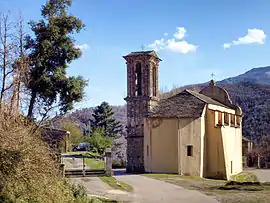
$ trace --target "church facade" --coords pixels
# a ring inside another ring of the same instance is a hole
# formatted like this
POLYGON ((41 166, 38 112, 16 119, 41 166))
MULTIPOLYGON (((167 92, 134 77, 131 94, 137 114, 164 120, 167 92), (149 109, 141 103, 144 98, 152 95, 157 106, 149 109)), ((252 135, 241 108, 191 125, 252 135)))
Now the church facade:
POLYGON ((199 92, 195 92, 190 90, 185 90, 177 94, 165 99, 160 99, 158 93, 158 71, 160 59, 154 51, 145 51, 143 52, 133 52, 124 57, 127 63, 127 80, 128 88, 126 100, 127 102, 127 172, 172 173, 212 178, 227 179, 232 175, 242 171, 242 111, 240 107, 233 104, 226 90, 215 85, 214 81, 211 81, 208 86, 203 89, 199 92))

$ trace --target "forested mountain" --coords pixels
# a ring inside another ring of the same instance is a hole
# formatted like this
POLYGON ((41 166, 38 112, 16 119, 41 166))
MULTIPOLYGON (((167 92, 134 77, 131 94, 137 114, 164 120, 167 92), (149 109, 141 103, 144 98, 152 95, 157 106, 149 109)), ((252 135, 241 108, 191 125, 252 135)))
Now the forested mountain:
POLYGON ((267 67, 254 68, 246 72, 245 73, 235 77, 231 77, 221 81, 221 83, 229 83, 227 84, 242 82, 249 82, 259 84, 266 84, 270 85, 270 66, 265 66, 267 67))
MULTIPOLYGON (((242 109, 244 113, 243 124, 243 135, 256 141, 263 136, 270 136, 270 79, 266 79, 269 77, 270 67, 264 67, 262 68, 256 68, 236 77, 226 79, 222 81, 217 82, 217 86, 218 85, 226 89, 230 95, 233 102, 239 105, 242 109)), ((78 110, 66 116, 65 119, 71 119, 77 122, 77 123, 81 128, 82 130, 86 130, 89 121, 93 112, 93 108, 86 108, 84 109, 78 110)), ((181 91, 185 89, 191 89, 196 91, 200 91, 205 85, 208 85, 208 82, 202 84, 190 85, 183 87, 176 88, 169 92, 160 94, 162 98, 166 97, 181 91)), ((113 106, 113 110, 115 113, 115 118, 121 122, 125 128, 126 124, 126 106, 124 105, 122 106, 113 106)), ((121 138, 123 142, 125 142, 124 138, 121 138)), ((55 124, 57 128, 57 121, 55 124)))

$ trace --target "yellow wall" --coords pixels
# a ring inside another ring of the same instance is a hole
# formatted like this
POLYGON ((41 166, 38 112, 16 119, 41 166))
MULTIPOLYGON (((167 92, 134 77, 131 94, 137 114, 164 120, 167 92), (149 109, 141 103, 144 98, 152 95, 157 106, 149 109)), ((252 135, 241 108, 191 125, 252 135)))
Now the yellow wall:
POLYGON ((177 146, 178 140, 178 119, 157 119, 145 118, 144 121, 144 152, 145 170, 146 172, 165 173, 178 173, 178 144, 177 146), (147 147, 149 152, 147 154, 147 147))
MULTIPOLYGON (((230 109, 213 105, 208 105, 208 108, 206 112, 206 149, 207 147, 206 156, 206 169, 204 175, 206 177, 217 177, 227 179, 229 179, 231 175, 238 173, 242 171, 242 137, 241 126, 238 128, 229 125, 229 126, 224 125, 222 126, 216 126, 217 118, 217 111, 222 112, 227 112, 235 115, 235 111, 230 109)), ((224 120, 224 113, 223 118, 224 120)))
POLYGON ((204 135, 204 117, 197 119, 158 119, 148 118, 144 120, 144 152, 145 170, 146 172, 167 173, 177 173, 185 175, 200 176, 202 177, 203 165, 203 161, 204 153, 203 155, 204 135), (187 145, 191 145, 193 148, 192 152, 192 156, 187 156, 187 145))
POLYGON ((235 114, 234 110, 214 105, 208 104, 205 108, 201 117, 197 119, 185 118, 186 119, 152 118, 144 118, 144 161, 146 172, 167 173, 178 173, 184 175, 188 175, 215 178, 229 179, 231 175, 236 174, 242 171, 242 124, 238 127, 224 125, 224 112, 231 114, 235 114), (215 125, 218 123, 218 112, 222 112, 222 126, 215 125), (187 146, 192 145, 193 151, 192 156, 187 156, 187 146))
POLYGON ((205 133, 201 131, 205 129, 201 126, 202 120, 201 118, 197 119, 185 118, 187 119, 180 119, 180 131, 179 135, 180 139, 179 141, 180 145, 179 168, 179 173, 183 175, 201 176, 203 174, 201 173, 203 166, 203 161, 202 163, 203 154, 202 156, 203 150, 202 143, 203 143, 201 135, 205 133), (192 146, 193 150, 192 151, 192 156, 187 156, 187 147, 188 145, 192 146))

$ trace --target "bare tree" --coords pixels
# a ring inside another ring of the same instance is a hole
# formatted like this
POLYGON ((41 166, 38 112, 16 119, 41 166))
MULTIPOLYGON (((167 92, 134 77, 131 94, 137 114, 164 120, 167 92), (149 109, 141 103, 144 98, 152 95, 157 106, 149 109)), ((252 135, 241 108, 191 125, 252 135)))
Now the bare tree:
POLYGON ((14 23, 9 20, 9 14, 7 13, 2 13, 4 14, 0 14, 0 59, 1 79, 2 81, 0 95, 0 109, 2 106, 3 102, 7 102, 5 100, 5 93, 11 89, 13 85, 12 79, 10 78, 12 75, 13 71, 13 67, 12 67, 15 56, 15 46, 13 40, 13 27, 14 23))
POLYGON ((16 60, 13 65, 14 74, 13 75, 13 92, 11 96, 10 103, 10 109, 13 109, 14 113, 18 113, 20 109, 20 105, 21 95, 23 85, 26 81, 28 69, 28 60, 25 48, 24 49, 25 44, 25 40, 24 40, 26 35, 24 31, 23 24, 23 19, 21 15, 20 14, 17 24, 16 28, 17 26, 16 34, 14 38, 14 40, 16 44, 16 52, 17 56, 16 60))

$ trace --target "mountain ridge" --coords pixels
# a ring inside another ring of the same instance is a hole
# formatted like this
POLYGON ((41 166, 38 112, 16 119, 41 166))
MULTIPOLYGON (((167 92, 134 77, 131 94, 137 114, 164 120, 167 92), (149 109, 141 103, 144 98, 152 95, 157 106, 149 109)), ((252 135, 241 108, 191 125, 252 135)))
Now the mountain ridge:
POLYGON ((266 66, 264 67, 260 67, 254 68, 244 73, 234 77, 230 77, 223 80, 219 81, 219 83, 228 83, 245 82, 250 82, 258 84, 266 84, 270 85, 270 66, 266 66))

